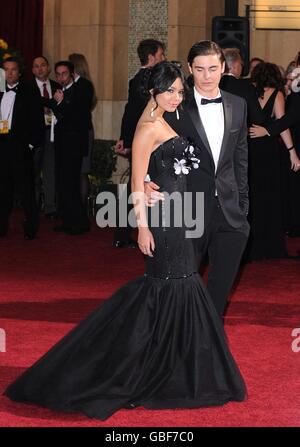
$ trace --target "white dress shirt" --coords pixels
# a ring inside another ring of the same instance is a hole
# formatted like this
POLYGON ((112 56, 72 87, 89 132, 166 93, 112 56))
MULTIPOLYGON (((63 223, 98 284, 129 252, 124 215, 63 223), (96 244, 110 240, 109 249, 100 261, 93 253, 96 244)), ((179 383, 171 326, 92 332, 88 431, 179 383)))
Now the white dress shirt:
POLYGON ((36 78, 36 82, 40 90, 41 96, 43 96, 44 89, 44 85, 46 82, 46 88, 48 92, 50 100, 52 97, 52 93, 50 81, 48 78, 47 81, 40 81, 40 80, 36 78))
POLYGON ((201 120, 203 124, 204 128, 213 156, 215 167, 215 171, 217 168, 220 154, 224 133, 224 114, 223 107, 222 103, 214 103, 203 105, 201 103, 201 98, 209 99, 213 99, 217 98, 221 96, 220 91, 215 98, 207 98, 201 95, 194 86, 194 93, 196 102, 201 120))
MULTIPOLYGON (((13 114, 13 110, 15 101, 16 93, 12 91, 10 92, 4 92, 1 103, 1 112, 0 117, 1 115, 1 120, 7 120, 9 129, 11 129, 12 118, 13 114)), ((17 82, 16 84, 10 86, 8 87, 13 88, 19 84, 17 82)))

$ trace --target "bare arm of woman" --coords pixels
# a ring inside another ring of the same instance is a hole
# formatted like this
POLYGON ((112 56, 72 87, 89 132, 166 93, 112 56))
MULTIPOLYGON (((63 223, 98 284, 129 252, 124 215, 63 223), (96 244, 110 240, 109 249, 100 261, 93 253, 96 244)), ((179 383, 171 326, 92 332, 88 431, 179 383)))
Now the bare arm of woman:
MULTIPOLYGON (((276 119, 280 119, 285 113, 285 101, 284 96, 282 92, 278 92, 275 99, 274 108, 274 114, 276 118, 276 119)), ((300 168, 300 161, 295 150, 295 148, 294 148, 289 151, 290 156, 291 168, 291 169, 295 171, 295 172, 299 170, 300 168)), ((287 148, 293 147, 293 143, 290 131, 291 130, 287 129, 286 130, 280 133, 280 135, 284 143, 287 148)))
POLYGON ((144 191, 144 180, 147 174, 150 156, 156 141, 156 134, 152 124, 142 124, 137 127, 134 138, 132 148, 132 179, 131 183, 133 204, 138 226, 138 242, 140 250, 146 255, 153 257, 153 252, 155 248, 154 238, 148 227, 146 211, 146 197, 144 191))

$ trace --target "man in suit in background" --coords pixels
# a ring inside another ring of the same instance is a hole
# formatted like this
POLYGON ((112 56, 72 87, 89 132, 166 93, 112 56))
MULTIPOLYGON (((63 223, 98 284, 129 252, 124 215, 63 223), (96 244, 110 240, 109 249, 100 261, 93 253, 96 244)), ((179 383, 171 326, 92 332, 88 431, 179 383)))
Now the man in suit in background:
MULTIPOLYGON (((176 113, 168 113, 163 116, 177 133, 190 139, 200 150, 200 159, 199 168, 191 171, 187 178, 189 191, 194 194, 198 192, 204 192, 204 234, 199 238, 194 240, 196 254, 200 265, 208 254, 209 261, 208 290, 220 317, 224 314, 228 297, 237 273, 249 233, 249 225, 247 219, 248 208, 249 204, 247 175, 248 163, 247 130, 247 105, 242 98, 220 90, 219 83, 225 68, 225 61, 223 53, 218 45, 210 41, 202 41, 193 45, 188 56, 189 69, 194 79, 194 88, 189 91, 183 106, 183 110, 179 110, 179 119, 176 118, 176 113)), ((144 187, 149 197, 152 189, 157 191, 160 187, 152 182, 144 187)))
POLYGON ((248 125, 263 123, 265 119, 260 107, 258 101, 254 86, 249 81, 249 79, 240 79, 243 68, 243 62, 239 50, 236 48, 225 48, 223 51, 226 63, 225 71, 221 78, 219 86, 220 89, 241 97, 245 99, 247 104, 247 111, 248 125))
POLYGON ((44 212, 46 217, 52 220, 56 217, 56 202, 55 179, 55 157, 53 131, 54 129, 54 116, 51 109, 43 106, 43 98, 50 99, 54 96, 56 90, 60 88, 59 84, 48 77, 51 71, 48 60, 43 56, 38 56, 33 60, 32 67, 34 78, 29 85, 36 100, 41 114, 43 118, 44 126, 44 138, 41 146, 34 148, 35 184, 35 189, 37 205, 39 207, 41 203, 41 194, 42 188, 44 193, 44 212))
POLYGON ((38 213, 34 196, 33 158, 32 153, 32 148, 40 144, 43 129, 41 120, 35 103, 29 90, 20 81, 21 74, 19 61, 15 58, 11 57, 5 60, 3 64, 6 78, 6 91, 0 94, 0 107, 1 111, 0 134, 0 236, 5 237, 8 230, 9 218, 13 205, 15 189, 18 192, 25 215, 25 219, 23 223, 24 238, 28 240, 34 239, 36 235, 38 227, 38 213))
MULTIPOLYGON (((119 141, 116 143, 115 150, 118 154, 129 157, 130 168, 129 181, 127 187, 127 198, 131 192, 131 148, 137 123, 148 101, 147 96, 142 95, 142 89, 144 85, 147 69, 152 67, 165 59, 164 51, 165 47, 162 42, 152 39, 145 39, 139 43, 137 50, 141 65, 140 69, 136 74, 129 82, 128 101, 125 107, 121 127, 121 135, 119 141)), ((121 227, 117 226, 114 239, 113 246, 118 248, 129 247, 137 247, 136 243, 131 238, 132 229, 127 222, 127 227, 121 227)))
POLYGON ((61 87, 61 90, 57 90, 53 98, 44 101, 46 106, 52 108, 57 120, 54 134, 56 166, 58 201, 58 208, 59 214, 62 220, 62 225, 54 228, 55 231, 64 232, 71 235, 78 235, 89 231, 90 227, 87 215, 87 212, 82 203, 80 193, 80 179, 82 160, 84 154, 87 146, 89 127, 90 104, 74 84, 74 65, 69 61, 60 61, 55 64, 55 71, 57 79, 61 87))

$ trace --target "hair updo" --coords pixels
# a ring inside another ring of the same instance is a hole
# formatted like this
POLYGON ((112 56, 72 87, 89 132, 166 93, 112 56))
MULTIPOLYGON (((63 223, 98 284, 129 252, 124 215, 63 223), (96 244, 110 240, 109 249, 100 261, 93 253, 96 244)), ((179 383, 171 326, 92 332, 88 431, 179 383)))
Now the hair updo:
POLYGON ((151 68, 146 68, 145 71, 142 88, 142 94, 150 100, 151 95, 156 103, 156 96, 167 91, 172 84, 173 84, 178 77, 181 81, 185 89, 185 80, 184 75, 181 69, 176 64, 166 61, 164 61, 157 64, 151 68), (149 91, 152 90, 152 93, 149 91))

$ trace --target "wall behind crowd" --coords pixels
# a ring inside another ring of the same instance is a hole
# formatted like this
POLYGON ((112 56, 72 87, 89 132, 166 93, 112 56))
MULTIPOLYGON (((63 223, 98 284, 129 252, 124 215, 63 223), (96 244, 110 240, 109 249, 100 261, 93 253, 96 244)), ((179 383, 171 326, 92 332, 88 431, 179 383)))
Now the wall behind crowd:
POLYGON ((44 0, 44 53, 52 63, 62 58, 66 58, 69 53, 76 52, 85 54, 89 63, 91 73, 97 92, 98 104, 93 116, 97 138, 108 139, 118 139, 120 130, 120 125, 128 90, 128 79, 139 65, 136 53, 136 47, 141 39, 151 37, 166 41, 168 58, 185 61, 189 47, 197 40, 210 36, 211 31, 210 27, 212 15, 223 14, 223 0, 210 1, 186 0, 118 0, 51 0, 44 0), (144 36, 141 30, 144 26, 145 30, 144 36), (145 16, 149 16, 149 21, 145 20, 145 16))
MULTIPOLYGON (((115 139, 119 137, 121 119, 127 98, 128 80, 139 66, 136 54, 136 48, 140 39, 152 37, 166 42, 168 59, 182 61, 186 70, 186 58, 189 48, 196 40, 211 38, 211 21, 214 16, 224 14, 224 0, 216 0, 85 0, 44 0, 44 53, 52 63, 74 52, 85 54, 89 63, 98 98, 98 104, 93 116, 97 139, 115 139)), ((293 58, 300 48, 300 31, 259 31, 250 27, 251 57, 257 56, 284 66, 293 58)), ((245 15, 247 4, 254 4, 254 0, 239 0, 239 12, 241 16, 245 15)))

